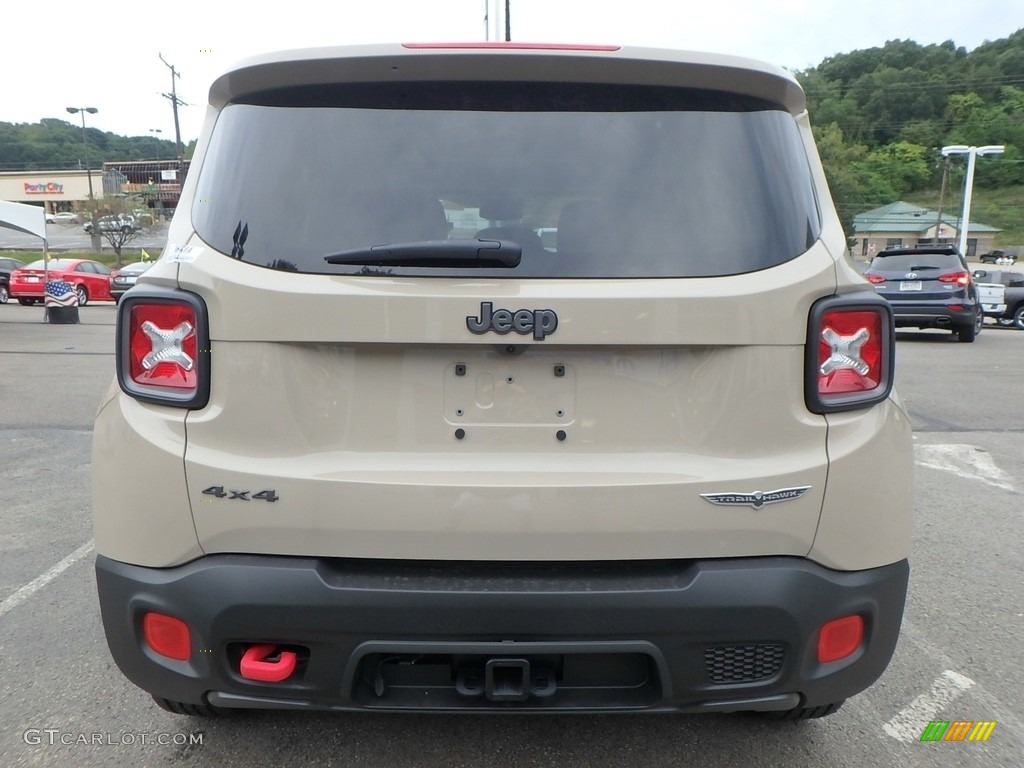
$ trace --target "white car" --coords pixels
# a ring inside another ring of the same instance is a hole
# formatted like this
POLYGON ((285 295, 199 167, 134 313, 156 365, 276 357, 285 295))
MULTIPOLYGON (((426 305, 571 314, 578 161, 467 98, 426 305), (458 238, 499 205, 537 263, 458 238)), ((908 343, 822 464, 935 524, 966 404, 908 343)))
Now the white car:
MULTIPOLYGON (((100 232, 121 232, 125 234, 135 232, 140 228, 138 221, 134 216, 125 214, 123 215, 110 215, 102 217, 98 219, 98 228, 100 232)), ((93 230, 93 222, 87 221, 83 226, 84 231, 91 234, 93 230)))
POLYGON ((47 214, 47 223, 67 224, 75 224, 80 223, 81 219, 78 214, 71 212, 59 212, 52 214, 47 214))

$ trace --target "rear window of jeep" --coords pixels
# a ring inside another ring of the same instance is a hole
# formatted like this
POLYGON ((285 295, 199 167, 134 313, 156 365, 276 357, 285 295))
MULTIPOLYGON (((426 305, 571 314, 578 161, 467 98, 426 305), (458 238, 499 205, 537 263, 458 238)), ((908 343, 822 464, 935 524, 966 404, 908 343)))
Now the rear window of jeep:
POLYGON ((532 278, 701 277, 746 273, 787 262, 809 249, 820 233, 819 216, 803 145, 794 118, 781 107, 750 97, 677 88, 546 83, 445 83, 340 85, 295 88, 252 94, 227 106, 220 112, 198 183, 192 214, 199 237, 224 254, 259 266, 307 273, 459 277, 532 278), (516 267, 327 264, 325 255, 373 246, 478 239, 517 243, 523 256, 516 267))

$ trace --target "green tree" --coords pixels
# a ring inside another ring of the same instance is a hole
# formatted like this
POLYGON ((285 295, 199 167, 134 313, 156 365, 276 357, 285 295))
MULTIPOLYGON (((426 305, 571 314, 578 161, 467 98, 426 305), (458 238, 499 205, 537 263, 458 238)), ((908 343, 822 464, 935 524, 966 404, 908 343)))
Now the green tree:
POLYGON ((867 147, 858 144, 850 145, 845 142, 841 128, 836 123, 827 126, 814 128, 814 134, 833 201, 846 232, 852 231, 852 221, 854 216, 861 211, 896 200, 896 191, 886 178, 871 168, 867 147))
MULTIPOLYGON (((85 148, 81 126, 57 118, 45 118, 34 124, 16 124, 0 122, 0 170, 53 170, 85 168, 85 148)), ((105 161, 118 161, 175 157, 174 143, 151 136, 125 137, 86 126, 85 134, 91 167, 99 169, 105 161)))
POLYGON ((897 197, 901 197, 906 193, 924 188, 933 179, 933 152, 926 147, 902 141, 897 141, 874 149, 858 164, 858 168, 886 180, 894 191, 897 197))
POLYGON ((138 201, 132 198, 106 198, 100 203, 92 222, 94 236, 98 236, 107 242, 115 254, 115 267, 120 268, 122 251, 124 246, 138 237, 145 221, 136 217, 134 212, 138 201))

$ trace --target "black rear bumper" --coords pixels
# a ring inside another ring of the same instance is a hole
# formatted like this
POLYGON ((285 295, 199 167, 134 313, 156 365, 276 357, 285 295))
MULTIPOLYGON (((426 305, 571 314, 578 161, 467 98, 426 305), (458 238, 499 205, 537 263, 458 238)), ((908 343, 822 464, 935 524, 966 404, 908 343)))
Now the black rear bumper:
POLYGON ((901 305, 896 302, 891 302, 894 316, 894 323, 897 328, 905 327, 930 328, 945 328, 952 329, 972 326, 976 320, 978 308, 975 304, 961 300, 957 306, 963 306, 965 309, 955 310, 941 304, 923 305, 901 305))
POLYGON ((893 653, 901 621, 909 571, 907 561, 866 571, 840 573, 799 558, 772 557, 727 560, 570 564, 427 563, 337 560, 217 554, 171 569, 141 568, 98 556, 96 566, 103 623, 113 657, 129 680, 161 699, 226 707, 360 710, 649 711, 779 710, 819 706, 847 698, 867 688, 882 674, 893 653), (180 618, 190 626, 192 656, 179 662, 156 654, 142 638, 142 616, 152 610, 180 618), (825 621, 859 613, 866 623, 864 644, 848 658, 824 664, 817 662, 818 629, 825 621), (245 649, 265 642, 296 653, 295 671, 281 683, 244 679, 238 666, 245 649))

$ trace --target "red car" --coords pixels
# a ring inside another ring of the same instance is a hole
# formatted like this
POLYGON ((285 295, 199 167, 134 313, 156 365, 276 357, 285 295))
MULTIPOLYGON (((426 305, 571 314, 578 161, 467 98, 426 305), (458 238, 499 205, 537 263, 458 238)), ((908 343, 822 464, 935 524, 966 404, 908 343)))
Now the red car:
MULTIPOLYGON (((50 259, 49 264, 49 279, 66 281, 71 284, 78 295, 79 305, 84 306, 91 300, 112 301, 111 286, 111 270, 106 266, 96 261, 79 259, 50 259)), ((9 281, 9 294, 23 305, 29 305, 42 302, 44 298, 44 261, 38 260, 12 272, 9 281)))

